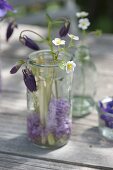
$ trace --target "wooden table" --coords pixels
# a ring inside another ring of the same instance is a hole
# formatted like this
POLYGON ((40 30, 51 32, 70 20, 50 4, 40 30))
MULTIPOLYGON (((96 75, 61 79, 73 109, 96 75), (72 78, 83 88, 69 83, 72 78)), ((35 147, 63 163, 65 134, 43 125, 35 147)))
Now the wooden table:
MULTIPOLYGON (((11 39, 10 44, 6 45, 4 41, 3 45, 5 50, 2 55, 2 90, 0 94, 0 170, 59 170, 93 170, 100 169, 102 170, 109 169, 113 170, 113 142, 108 141, 101 137, 98 131, 98 116, 96 110, 92 113, 84 118, 78 119, 73 119, 73 126, 71 139, 67 145, 59 149, 55 150, 40 149, 35 145, 28 141, 26 134, 26 116, 27 112, 26 107, 26 103, 25 88, 21 76, 21 71, 15 76, 9 74, 9 70, 18 57, 24 56, 28 51, 24 48, 17 42, 11 39)), ((96 65, 98 73, 97 90, 96 100, 97 100, 108 95, 112 95, 113 89, 113 46, 112 48, 113 40, 113 36, 109 35, 104 35, 98 39, 90 37, 89 42, 92 54, 92 58, 96 65)))

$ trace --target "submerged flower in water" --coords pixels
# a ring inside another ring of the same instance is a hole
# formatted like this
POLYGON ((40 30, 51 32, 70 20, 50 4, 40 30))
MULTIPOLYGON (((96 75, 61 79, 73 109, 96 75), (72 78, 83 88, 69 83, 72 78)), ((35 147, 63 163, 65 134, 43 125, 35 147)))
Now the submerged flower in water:
POLYGON ((109 97, 105 98, 104 100, 101 101, 103 102, 99 101, 99 105, 100 109, 104 112, 107 112, 113 114, 113 99, 111 98, 107 98, 109 97))
POLYGON ((99 108, 102 112, 102 114, 100 116, 101 119, 105 121, 105 125, 110 128, 113 128, 113 99, 109 97, 105 98, 104 100, 100 101, 99 100, 98 106, 99 104, 99 108))
POLYGON ((81 12, 77 12, 76 15, 78 18, 82 18, 88 16, 90 14, 87 12, 83 11, 81 12))
POLYGON ((82 29, 82 30, 86 30, 90 25, 89 19, 87 18, 83 18, 79 20, 79 24, 78 27, 82 29))
POLYGON ((63 40, 59 38, 54 38, 56 39, 52 40, 53 44, 57 46, 61 45, 65 45, 65 40, 63 40))
POLYGON ((19 41, 20 39, 20 42, 29 48, 33 50, 37 50, 36 51, 40 50, 39 46, 36 44, 37 43, 28 37, 29 36, 23 35, 25 36, 20 36, 19 41))
POLYGON ((42 131, 43 129, 40 122, 39 114, 38 113, 34 113, 30 115, 29 115, 27 119, 27 126, 28 134, 31 139, 35 139, 39 137, 41 137, 42 131))
POLYGON ((59 32, 60 37, 62 37, 66 36, 69 31, 70 27, 70 22, 68 21, 67 20, 61 28, 59 32))
POLYGON ((13 33, 15 27, 16 29, 17 27, 17 25, 15 21, 11 21, 13 22, 10 22, 7 28, 6 37, 7 42, 13 33))
POLYGON ((0 18, 4 17, 7 13, 9 11, 13 11, 14 10, 12 6, 5 0, 0 0, 0 18))
POLYGON ((23 78, 26 86, 31 92, 33 92, 37 90, 35 78, 30 70, 26 69, 24 69, 22 70, 23 74, 23 78))
POLYGON ((76 64, 72 61, 68 61, 66 64, 66 72, 69 73, 73 72, 76 66, 76 64))
POLYGON ((74 40, 79 40, 79 37, 72 34, 68 34, 69 37, 74 40))

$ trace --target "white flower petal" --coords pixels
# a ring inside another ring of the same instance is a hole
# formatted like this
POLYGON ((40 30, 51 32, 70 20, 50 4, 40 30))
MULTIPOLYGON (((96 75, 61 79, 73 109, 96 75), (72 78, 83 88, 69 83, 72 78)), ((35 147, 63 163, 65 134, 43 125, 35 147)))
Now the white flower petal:
POLYGON ((77 12, 76 15, 78 18, 82 17, 80 18, 88 16, 90 14, 87 12, 83 11, 81 12, 77 12))
POLYGON ((79 40, 79 37, 72 34, 68 34, 69 37, 74 40, 79 40))

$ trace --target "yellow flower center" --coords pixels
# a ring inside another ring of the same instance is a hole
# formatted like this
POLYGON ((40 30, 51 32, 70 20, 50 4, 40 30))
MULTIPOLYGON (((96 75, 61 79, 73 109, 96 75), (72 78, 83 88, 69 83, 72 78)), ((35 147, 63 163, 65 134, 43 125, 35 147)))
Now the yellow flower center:
POLYGON ((56 42, 57 44, 61 44, 61 40, 59 39, 57 39, 56 42))
POLYGON ((72 70, 73 68, 73 66, 70 62, 67 66, 68 71, 69 70, 72 70))

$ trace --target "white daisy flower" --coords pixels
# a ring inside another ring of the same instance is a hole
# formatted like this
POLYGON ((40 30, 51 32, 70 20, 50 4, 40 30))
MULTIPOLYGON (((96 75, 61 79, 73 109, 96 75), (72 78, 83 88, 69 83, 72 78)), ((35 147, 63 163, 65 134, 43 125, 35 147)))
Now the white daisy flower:
POLYGON ((57 46, 61 45, 65 45, 65 40, 61 40, 60 38, 54 38, 56 39, 52 40, 53 44, 57 46))
POLYGON ((76 67, 76 64, 72 61, 68 61, 66 64, 66 72, 68 73, 73 72, 75 67, 76 67))
POLYGON ((79 40, 79 37, 72 34, 68 34, 69 37, 74 40, 79 40))
POLYGON ((89 27, 90 23, 88 18, 83 18, 79 20, 79 25, 77 26, 83 30, 85 30, 89 27))
POLYGON ((77 12, 76 15, 79 19, 80 18, 88 16, 90 14, 87 12, 83 11, 81 12, 77 12))

